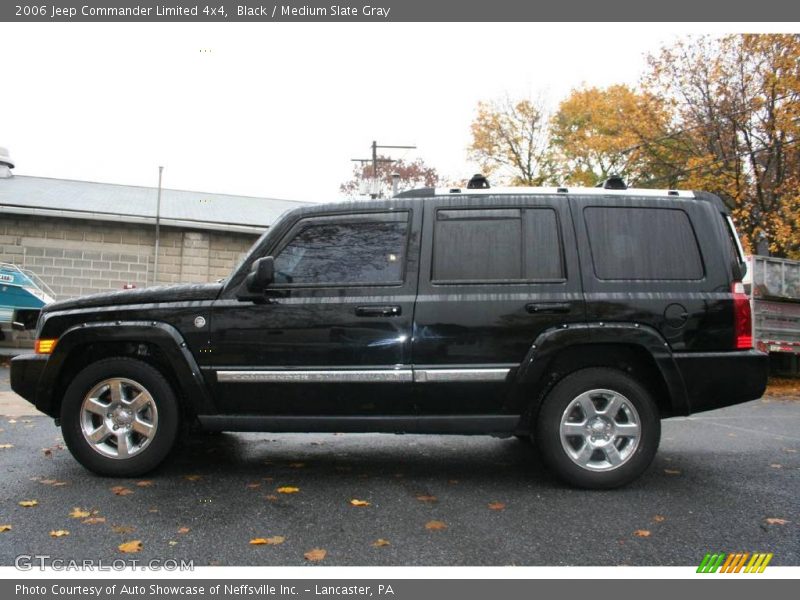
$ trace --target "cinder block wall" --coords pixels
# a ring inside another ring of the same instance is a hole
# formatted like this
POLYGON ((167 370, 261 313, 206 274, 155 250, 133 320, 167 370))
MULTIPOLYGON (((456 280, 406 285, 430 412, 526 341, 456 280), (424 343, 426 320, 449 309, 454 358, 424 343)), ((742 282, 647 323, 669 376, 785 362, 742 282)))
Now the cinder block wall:
MULTIPOLYGON (((8 262, 33 271, 54 291, 58 299, 120 289, 126 284, 135 284, 138 288, 153 285, 155 232, 152 226, 85 220, 16 215, 0 213, 0 262, 8 262)), ((209 282, 227 276, 243 257, 257 236, 251 234, 190 230, 161 226, 157 284, 189 282, 209 282)), ((11 339, 21 337, 4 326, 5 339, 0 345, 8 345, 11 339)))

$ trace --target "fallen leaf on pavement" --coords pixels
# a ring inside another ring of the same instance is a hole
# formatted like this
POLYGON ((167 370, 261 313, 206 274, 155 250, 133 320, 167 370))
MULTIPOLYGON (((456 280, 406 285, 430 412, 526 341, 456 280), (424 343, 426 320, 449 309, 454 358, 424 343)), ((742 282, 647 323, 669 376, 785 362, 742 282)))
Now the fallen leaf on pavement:
POLYGON ((174 546, 178 544, 178 542, 174 540, 171 540, 167 543, 171 546, 174 546))
POLYGON ((437 520, 433 520, 426 523, 425 528, 429 530, 442 530, 447 529, 446 523, 437 520))
POLYGON ((380 547, 389 546, 390 542, 389 541, 385 539, 380 538, 373 542, 372 545, 374 547, 380 547))
POLYGON ((7 449, 15 447, 12 445, 14 444, 0 444, 0 449, 7 449))
POLYGON ((262 485, 259 483, 248 483, 246 486, 246 488, 251 489, 256 489, 260 487, 262 485))
POLYGON ((642 529, 634 531, 634 535, 638 537, 650 537, 652 533, 648 530, 643 530, 642 529))
POLYGON ((83 519, 87 518, 91 516, 91 512, 80 508, 81 507, 74 507, 72 511, 68 514, 72 518, 79 519, 83 519))
POLYGON ((681 471, 677 469, 664 469, 664 473, 670 475, 680 475, 681 473, 681 471))
POLYGON ((287 465, 291 468, 303 468, 305 467, 305 463, 301 462, 294 462, 287 465))
POLYGON ((112 531, 119 534, 127 534, 132 533, 135 529, 134 527, 126 526, 112 526, 112 531))
POLYGON ((316 562, 320 561, 324 559, 327 553, 326 549, 314 548, 304 554, 305 559, 312 562, 316 562))
POLYGON ((185 527, 180 527, 177 531, 177 533, 181 534, 185 534, 189 532, 191 528, 183 526, 185 527))
POLYGON ((783 465, 778 463, 774 463, 770 464, 771 469, 772 468, 779 469, 783 468, 783 465))
POLYGON ((267 495, 265 498, 270 501, 276 501, 278 500, 278 496, 274 495, 267 495))
POLYGON ((58 487, 67 485, 67 482, 59 481, 57 481, 52 484, 53 487, 58 487))
POLYGON ((44 455, 48 457, 52 456, 52 449, 50 448, 43 448, 42 451, 44 455))
POLYGON ((416 499, 422 502, 428 502, 433 503, 438 501, 438 500, 435 496, 429 495, 419 495, 415 497, 417 498, 416 499))
POLYGON ((153 481, 149 480, 141 480, 143 481, 138 481, 136 484, 137 487, 149 487, 153 485, 153 481))
POLYGON ((56 538, 67 536, 69 535, 69 531, 65 530, 52 530, 54 531, 50 531, 50 536, 56 538))
POLYGON ((40 478, 39 483, 47 485, 52 485, 58 482, 54 479, 41 479, 40 478))
POLYGON ((106 518, 104 517, 91 517, 82 521, 83 524, 91 525, 96 524, 101 524, 106 522, 106 518))
POLYGON ((507 507, 504 503, 500 502, 493 502, 488 504, 488 508, 491 510, 503 510, 507 507))
POLYGON ((661 515, 656 515, 653 517, 653 521, 657 523, 659 523, 665 521, 665 517, 661 515))
POLYGON ((115 486, 110 488, 113 493, 118 496, 125 496, 133 493, 133 491, 123 486, 115 486))
POLYGON ((143 548, 143 543, 139 540, 135 540, 126 542, 119 545, 118 548, 122 553, 136 553, 140 552, 143 548))
POLYGON ((370 506, 371 503, 367 501, 363 500, 355 499, 351 499, 349 503, 353 506, 360 507, 365 507, 370 506))
POLYGON ((770 518, 766 518, 765 521, 767 524, 774 525, 784 525, 788 523, 789 521, 785 519, 781 518, 778 518, 772 517, 770 518))
POLYGON ((19 506, 24 507, 34 507, 38 505, 38 501, 36 500, 25 500, 18 502, 19 506))
POLYGON ((300 490, 299 488, 291 486, 285 486, 277 489, 278 494, 279 493, 286 494, 291 494, 299 492, 300 490))
POLYGON ((193 474, 192 475, 188 475, 184 476, 185 479, 189 481, 198 481, 202 479, 202 475, 193 474))
POLYGON ((255 538, 250 540, 249 544, 254 545, 277 545, 281 544, 285 541, 285 537, 281 536, 275 536, 267 538, 255 538))
POLYGON ((0 533, 4 532, 9 531, 13 528, 12 527, 11 525, 0 525, 0 533))

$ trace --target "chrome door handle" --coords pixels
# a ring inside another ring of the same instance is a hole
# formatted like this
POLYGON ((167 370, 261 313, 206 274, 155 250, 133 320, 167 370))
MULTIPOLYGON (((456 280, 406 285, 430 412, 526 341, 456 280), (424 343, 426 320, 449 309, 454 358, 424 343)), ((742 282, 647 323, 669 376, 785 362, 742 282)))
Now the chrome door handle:
POLYGON ((391 306, 360 306, 356 307, 355 312, 356 316, 361 317, 386 317, 401 316, 402 310, 400 306, 393 305, 391 306))

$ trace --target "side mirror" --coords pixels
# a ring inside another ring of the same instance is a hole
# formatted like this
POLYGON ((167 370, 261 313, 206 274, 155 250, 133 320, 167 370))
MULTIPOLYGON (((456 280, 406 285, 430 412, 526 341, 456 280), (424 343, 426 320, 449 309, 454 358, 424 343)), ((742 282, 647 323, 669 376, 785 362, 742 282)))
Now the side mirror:
POLYGON ((248 292, 256 294, 263 293, 268 286, 274 281, 274 259, 271 255, 257 260, 253 263, 250 274, 246 277, 245 284, 248 292))

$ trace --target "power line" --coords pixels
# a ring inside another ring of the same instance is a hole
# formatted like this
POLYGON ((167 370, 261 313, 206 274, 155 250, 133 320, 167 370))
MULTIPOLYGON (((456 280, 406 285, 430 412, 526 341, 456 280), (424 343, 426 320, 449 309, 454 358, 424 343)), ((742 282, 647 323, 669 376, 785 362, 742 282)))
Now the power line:
MULTIPOLYGON (((351 161, 363 163, 371 161, 373 166, 373 177, 376 181, 378 177, 378 163, 391 163, 396 161, 390 158, 379 158, 377 152, 378 148, 385 149, 416 149, 416 146, 392 145, 378 145, 376 141, 373 141, 371 145, 372 155, 371 159, 351 159, 351 161)), ((372 193, 369 195, 373 198, 377 198, 377 193, 372 193)))

